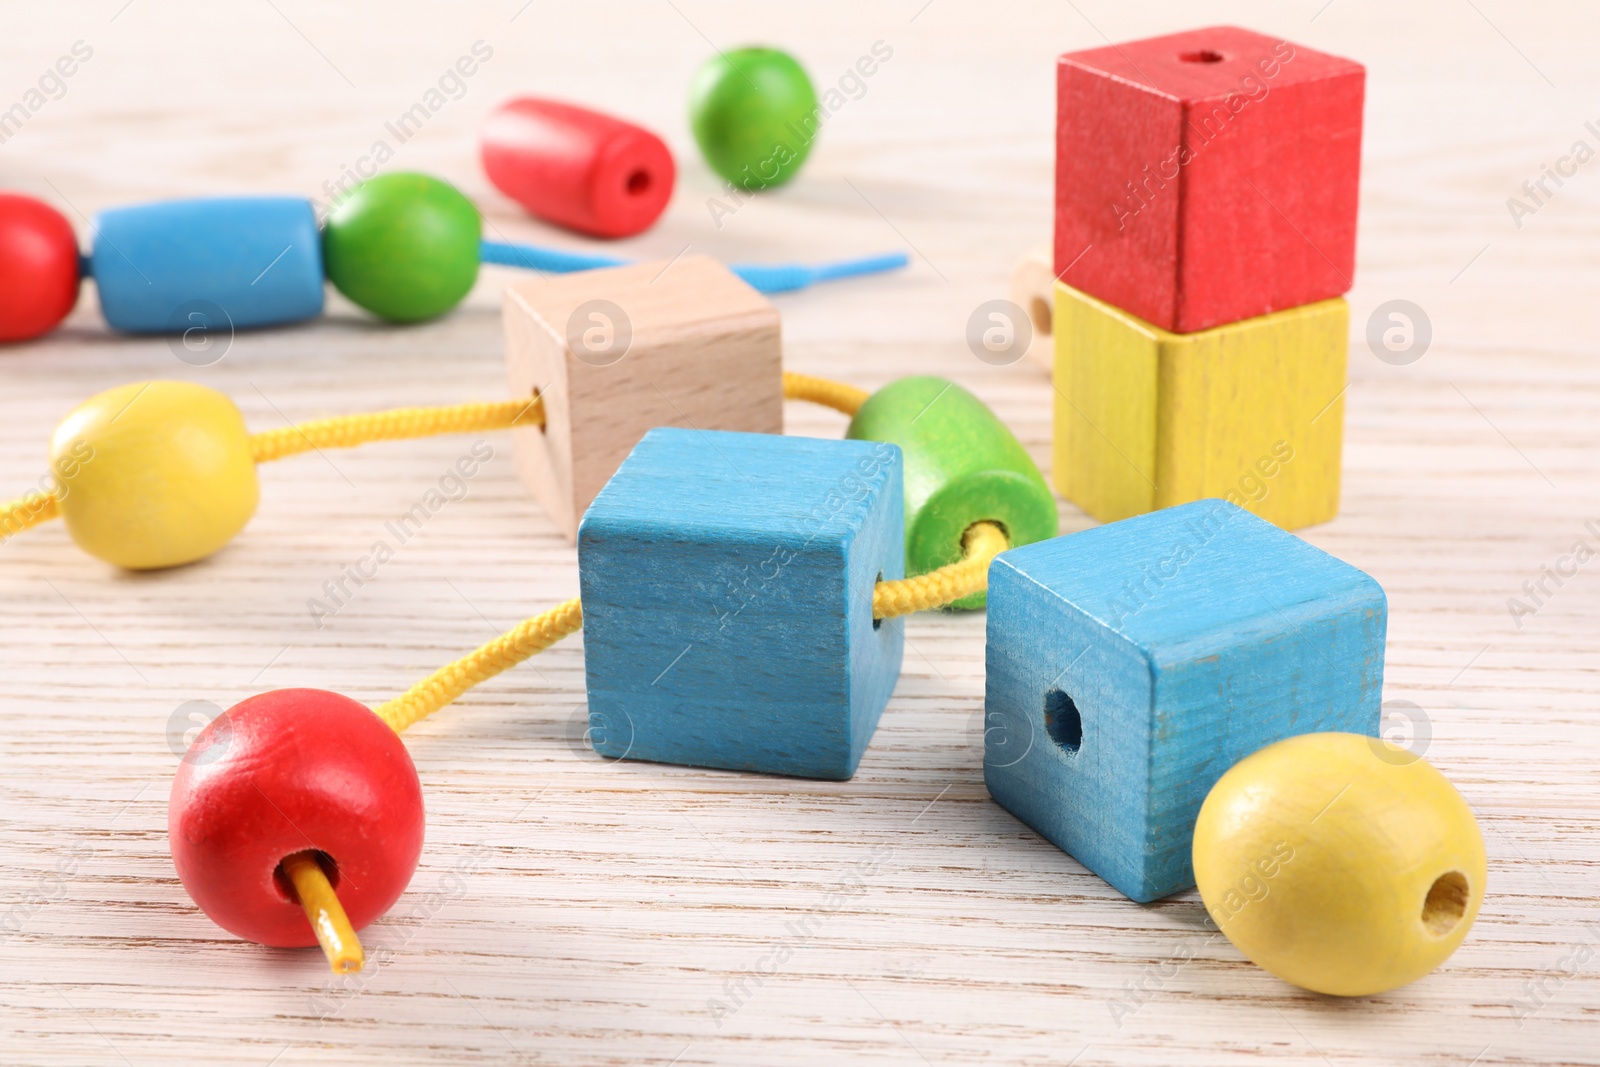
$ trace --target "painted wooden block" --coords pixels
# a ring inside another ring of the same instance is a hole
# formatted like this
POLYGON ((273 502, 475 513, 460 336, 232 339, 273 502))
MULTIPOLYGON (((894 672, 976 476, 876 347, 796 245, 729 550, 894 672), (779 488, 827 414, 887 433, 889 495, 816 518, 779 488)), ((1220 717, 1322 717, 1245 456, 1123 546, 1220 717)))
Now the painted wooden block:
POLYGON ((1027 314, 1033 335, 1027 353, 1028 358, 1049 374, 1053 372, 1054 350, 1052 334, 1055 273, 1050 248, 1041 246, 1020 260, 1012 273, 1009 289, 1010 299, 1027 314))
POLYGON ((1330 520, 1338 513, 1349 309, 1342 297, 1184 336, 1167 332, 1064 284, 1056 284, 1053 476, 1057 491, 1094 517, 1107 522, 1208 497, 1222 497, 1288 530, 1330 520))
POLYGON ((139 333, 215 332, 280 324, 317 316, 324 306, 324 282, 321 239, 311 202, 297 197, 234 197, 168 201, 106 210, 95 216, 90 264, 104 317, 113 329, 139 333))
POLYGON ((764 297, 708 256, 687 256, 672 262, 655 262, 557 276, 508 287, 504 307, 509 385, 514 396, 543 396, 545 426, 513 429, 516 464, 524 483, 569 537, 575 536, 580 517, 635 444, 652 428, 666 426, 772 433, 782 433, 780 314, 764 297))
POLYGON ((1368 575, 1222 500, 1205 500, 1008 551, 997 558, 990 571, 987 646, 985 782, 999 803, 1134 901, 1151 901, 1192 886, 1191 845, 1196 816, 1210 788, 1237 760, 1284 737, 1324 731, 1378 734, 1387 612, 1384 592, 1368 575))
POLYGON ((1353 276, 1365 70, 1352 61, 1233 27, 1215 27, 1062 55, 1058 63, 1055 269, 1061 280, 1170 331, 1190 332, 1347 293, 1353 276))
POLYGON ((903 466, 900 450, 893 444, 667 428, 647 432, 589 508, 579 529, 578 544, 591 743, 601 755, 814 778, 847 779, 854 773, 899 675, 904 628, 893 621, 875 624, 871 610, 875 582, 904 576, 903 466))
MULTIPOLYGON (((907 572, 915 577, 962 559, 967 531, 978 522, 998 523, 1012 547, 1056 536, 1059 530, 1058 504, 1028 452, 993 411, 978 398, 952 381, 934 376, 913 376, 894 380, 871 395, 853 416, 845 435, 853 439, 890 442, 900 447, 903 455, 907 572)), ((983 591, 953 602, 952 609, 983 608, 983 591)))

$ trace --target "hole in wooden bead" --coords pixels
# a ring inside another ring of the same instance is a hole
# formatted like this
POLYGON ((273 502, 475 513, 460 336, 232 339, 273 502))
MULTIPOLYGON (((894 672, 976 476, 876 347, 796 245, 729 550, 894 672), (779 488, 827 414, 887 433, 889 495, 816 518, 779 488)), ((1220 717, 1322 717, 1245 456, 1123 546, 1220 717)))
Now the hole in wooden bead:
POLYGON ((1051 336, 1053 321, 1051 305, 1048 299, 1042 296, 1035 296, 1030 303, 1028 312, 1034 332, 1036 336, 1051 336))
POLYGON ((1469 898, 1469 886, 1466 878, 1460 871, 1450 871, 1438 877, 1428 891, 1421 914, 1422 923, 1432 935, 1441 936, 1448 934, 1465 915, 1469 898))
MULTIPOLYGON (((880 629, 883 619, 874 616, 872 624, 874 630, 880 629)), ((877 575, 874 584, 874 588, 884 580, 881 570, 877 575)))
MULTIPOLYGON (((274 868, 273 879, 274 885, 280 895, 288 902, 298 906, 300 902, 299 896, 284 867, 284 863, 280 860, 279 864, 274 868)), ((337 889, 340 879, 337 865, 331 856, 321 850, 312 850, 318 865, 332 888, 337 889)))
POLYGON ((632 172, 628 177, 626 184, 626 192, 632 196, 640 196, 647 192, 652 184, 650 174, 642 168, 632 172))
POLYGON ((1082 720, 1080 712, 1072 698, 1063 690, 1056 688, 1046 692, 1044 703, 1045 730, 1055 743, 1070 754, 1076 754, 1080 749, 1082 741, 1082 720))
POLYGON ((1216 63, 1224 60, 1224 55, 1216 51, 1207 49, 1180 53, 1179 58, 1182 62, 1193 63, 1216 63))

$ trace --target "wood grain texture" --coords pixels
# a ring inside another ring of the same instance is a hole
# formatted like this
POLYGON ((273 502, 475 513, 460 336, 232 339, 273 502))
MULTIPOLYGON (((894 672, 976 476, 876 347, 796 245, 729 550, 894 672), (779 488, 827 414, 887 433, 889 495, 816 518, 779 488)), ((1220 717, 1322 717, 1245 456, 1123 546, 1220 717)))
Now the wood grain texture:
POLYGON ((904 464, 899 447, 875 441, 842 441, 668 427, 647 432, 585 514, 578 537, 590 740, 600 756, 841 781, 854 775, 899 677, 904 651, 903 623, 873 618, 874 583, 905 577, 904 464))
POLYGON ((1195 819, 1212 785, 1238 760, 1286 736, 1329 731, 1378 734, 1386 609, 1379 584, 1357 569, 1225 501, 1203 500, 1014 550, 999 557, 992 569, 986 640, 985 781, 995 799, 1135 901, 1148 902, 1194 886, 1191 849, 1195 819))
MULTIPOLYGON (((784 8, 694 0, 616 8, 601 5, 231 4, 17 4, 0 39, 7 107, 80 38, 95 54, 0 150, 5 183, 61 205, 87 239, 84 215, 139 199, 227 192, 325 194, 382 137, 399 167, 440 173, 486 207, 488 237, 570 243, 494 194, 475 163, 476 126, 497 101, 521 92, 575 99, 662 132, 681 163, 675 203, 646 236, 590 249, 649 260, 703 251, 725 262, 811 261, 912 246, 910 271, 779 297, 788 367, 873 388, 908 372, 951 376, 996 410, 1048 474, 1052 388, 1028 362, 994 368, 967 348, 966 322, 1051 229, 1055 56, 1206 23, 1236 23, 1364 62, 1370 77, 1341 515, 1303 536, 1377 578, 1391 603, 1384 700, 1413 702, 1428 752, 1478 812, 1489 849, 1488 895, 1474 931, 1443 969, 1410 987, 1348 1004, 1275 982, 1207 926, 1197 896, 1137 907, 993 803, 982 785, 983 616, 911 617, 904 672, 856 777, 843 785, 598 760, 584 747, 583 640, 572 637, 407 732, 430 819, 420 869, 396 909, 366 931, 369 973, 335 982, 316 951, 262 951, 210 926, 178 886, 165 841, 170 723, 190 700, 226 706, 264 689, 308 684, 379 702, 524 617, 578 593, 575 551, 516 478, 506 435, 484 435, 493 456, 403 545, 385 529, 443 479, 477 438, 389 442, 268 464, 252 524, 216 558, 165 575, 125 576, 83 557, 57 522, 0 545, 0 928, 0 1062, 20 1065, 525 1063, 1150 1065, 1595 1064, 1600 998, 1600 927, 1600 671, 1600 562, 1590 561, 1517 620, 1506 605, 1599 521, 1600 170, 1591 162, 1516 228, 1505 201, 1584 136, 1600 92, 1600 10, 1569 0, 1515 8, 1502 0, 1320 3, 812 4, 803 20, 784 8), (780 41, 830 86, 881 38, 894 54, 828 122, 797 182, 714 223, 705 202, 723 195, 687 135, 682 90, 712 46, 780 41), (1375 308, 1408 299, 1431 318, 1432 346, 1405 367, 1378 360, 1362 336, 1375 308), (482 37, 494 56, 403 145, 386 128, 482 37), (397 552, 319 629, 305 603, 385 537, 397 552)), ((183 365, 164 341, 107 335, 90 293, 60 333, 0 355, 0 484, 19 495, 43 476, 51 428, 96 390, 146 377, 200 380, 236 397, 252 430, 335 413, 506 396, 499 288, 526 276, 488 268, 459 312, 413 329, 380 327, 330 291, 328 316, 304 328, 239 334, 213 367, 183 365)), ((846 418, 811 405, 787 404, 788 432, 837 438, 846 418)), ((1063 530, 1093 522, 1062 503, 1063 530)))
POLYGON ((1058 102, 1055 270, 1060 280, 1170 331, 1188 333, 1307 304, 1348 292, 1353 276, 1365 73, 1360 63, 1234 26, 1215 26, 1062 55, 1058 67, 1058 102))
POLYGON ((1210 497, 1221 497, 1290 530, 1330 520, 1339 510, 1349 311, 1341 297, 1188 334, 1171 333, 1058 281, 1056 285, 1054 474, 1057 490, 1091 515, 1105 522, 1210 497))
POLYGON ((546 424, 513 431, 518 469, 533 494, 572 538, 586 508, 646 431, 660 426, 770 433, 782 433, 781 328, 778 309, 722 265, 703 254, 529 281, 507 288, 505 311, 507 377, 513 396, 543 396, 546 424))

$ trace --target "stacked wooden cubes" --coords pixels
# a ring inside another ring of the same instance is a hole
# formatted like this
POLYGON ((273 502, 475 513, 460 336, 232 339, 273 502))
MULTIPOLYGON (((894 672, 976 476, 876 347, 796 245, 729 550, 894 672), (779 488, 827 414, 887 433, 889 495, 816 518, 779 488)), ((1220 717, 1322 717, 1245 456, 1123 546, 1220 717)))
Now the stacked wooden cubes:
POLYGON ((1338 512, 1348 320, 1344 294, 1353 276, 1365 71, 1360 64, 1242 29, 1218 27, 1063 55, 1059 60, 1055 235, 1055 484, 1062 494, 1104 522, 1200 499, 1220 496, 1288 530, 1329 520, 1338 512))

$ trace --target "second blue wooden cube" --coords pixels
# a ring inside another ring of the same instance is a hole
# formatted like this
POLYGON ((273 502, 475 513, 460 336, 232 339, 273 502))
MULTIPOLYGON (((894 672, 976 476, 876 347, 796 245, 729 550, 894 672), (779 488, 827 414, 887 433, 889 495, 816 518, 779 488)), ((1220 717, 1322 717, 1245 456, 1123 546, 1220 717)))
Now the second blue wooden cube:
POLYGON ((903 651, 903 627, 872 619, 874 583, 904 576, 902 456, 894 444, 665 428, 648 432, 588 508, 579 529, 578 542, 591 743, 603 756, 839 780, 853 775, 898 677, 903 651))
POLYGON ((1137 901, 1155 900, 1194 885, 1191 854, 1194 820, 1211 786, 1239 759, 1284 737, 1322 731, 1378 733, 1387 613, 1384 592, 1371 577, 1247 512, 1220 500, 1204 500, 1005 552, 991 567, 988 603, 985 781, 994 799, 1124 894, 1137 901))
POLYGON ((169 201, 107 210, 96 216, 90 264, 105 319, 114 329, 139 333, 213 332, 294 322, 322 312, 324 285, 320 236, 311 202, 295 197, 237 197, 169 201))

